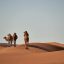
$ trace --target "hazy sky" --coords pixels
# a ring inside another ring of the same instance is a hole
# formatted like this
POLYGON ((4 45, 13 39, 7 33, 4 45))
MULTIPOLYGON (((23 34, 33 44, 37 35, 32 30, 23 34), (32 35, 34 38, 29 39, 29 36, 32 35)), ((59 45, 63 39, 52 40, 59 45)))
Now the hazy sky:
POLYGON ((0 42, 7 42, 2 38, 9 33, 13 34, 15 32, 17 33, 19 38, 18 37, 17 43, 21 43, 20 44, 24 42, 23 39, 23 33, 26 29, 29 33, 30 37, 30 42, 47 42, 51 41, 64 43, 64 0, 0 0, 0 42))

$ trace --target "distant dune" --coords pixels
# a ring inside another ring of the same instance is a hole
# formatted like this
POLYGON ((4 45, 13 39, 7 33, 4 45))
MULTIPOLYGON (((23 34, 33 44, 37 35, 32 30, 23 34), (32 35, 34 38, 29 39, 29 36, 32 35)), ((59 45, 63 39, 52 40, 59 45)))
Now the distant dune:
POLYGON ((64 64, 64 44, 54 43, 56 42, 52 42, 50 43, 30 43, 29 45, 29 49, 25 49, 24 46, 25 45, 17 45, 17 47, 11 46, 13 47, 7 47, 7 44, 3 43, 5 44, 0 44, 0 64, 64 64))

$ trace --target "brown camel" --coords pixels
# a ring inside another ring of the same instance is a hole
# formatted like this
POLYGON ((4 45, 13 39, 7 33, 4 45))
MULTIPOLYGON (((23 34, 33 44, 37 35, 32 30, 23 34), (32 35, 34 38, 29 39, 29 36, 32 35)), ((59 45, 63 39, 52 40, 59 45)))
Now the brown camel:
POLYGON ((12 45, 13 38, 11 34, 8 34, 6 38, 6 35, 4 38, 7 42, 8 40, 8 46, 11 46, 9 45, 13 46, 12 45))

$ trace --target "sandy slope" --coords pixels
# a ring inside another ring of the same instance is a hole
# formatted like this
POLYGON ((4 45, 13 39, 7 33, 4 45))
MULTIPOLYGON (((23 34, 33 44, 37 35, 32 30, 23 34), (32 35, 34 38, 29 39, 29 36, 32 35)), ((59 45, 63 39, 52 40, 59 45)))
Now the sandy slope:
POLYGON ((27 51, 24 47, 24 45, 20 45, 16 47, 11 46, 13 47, 5 47, 1 48, 0 46, 0 64, 64 64, 64 49, 63 51, 64 48, 62 47, 64 46, 56 43, 49 43, 43 44, 45 43, 41 44, 43 43, 40 43, 36 44, 29 44, 33 46, 29 46, 29 48, 27 51), (59 46, 61 47, 58 47, 59 46), (43 48, 44 48, 44 49, 43 50, 43 48))

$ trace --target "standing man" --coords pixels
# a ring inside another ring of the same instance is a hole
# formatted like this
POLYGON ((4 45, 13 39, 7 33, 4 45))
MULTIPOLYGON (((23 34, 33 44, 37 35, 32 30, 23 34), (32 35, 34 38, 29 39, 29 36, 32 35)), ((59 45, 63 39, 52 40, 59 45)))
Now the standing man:
POLYGON ((18 37, 16 33, 13 34, 13 35, 14 47, 16 47, 16 41, 18 37))
POLYGON ((25 44, 25 48, 28 49, 29 39, 29 35, 27 31, 25 31, 24 34, 24 38, 25 44))

